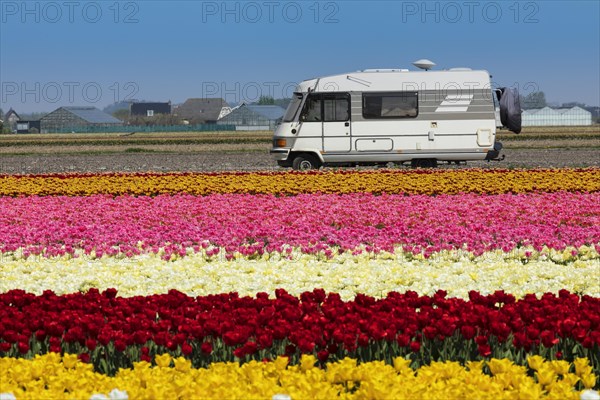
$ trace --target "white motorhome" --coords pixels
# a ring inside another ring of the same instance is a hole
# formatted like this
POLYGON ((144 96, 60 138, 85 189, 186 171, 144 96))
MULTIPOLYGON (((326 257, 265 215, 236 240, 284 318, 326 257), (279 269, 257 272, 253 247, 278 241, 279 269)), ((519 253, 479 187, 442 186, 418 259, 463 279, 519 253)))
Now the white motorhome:
POLYGON ((361 165, 411 162, 413 167, 435 167, 438 161, 458 162, 470 160, 498 160, 502 145, 495 141, 496 128, 500 126, 498 102, 487 71, 463 68, 435 71, 429 70, 434 64, 427 60, 421 60, 413 64, 425 70, 411 71, 404 69, 367 70, 306 80, 299 84, 281 123, 274 132, 272 154, 280 166, 303 170, 317 168, 323 165, 361 165))

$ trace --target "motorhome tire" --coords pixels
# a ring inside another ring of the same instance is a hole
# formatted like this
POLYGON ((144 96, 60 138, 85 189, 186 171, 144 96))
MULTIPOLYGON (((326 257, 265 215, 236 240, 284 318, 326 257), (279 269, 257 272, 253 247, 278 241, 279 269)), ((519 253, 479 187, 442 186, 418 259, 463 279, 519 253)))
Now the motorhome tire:
POLYGON ((320 168, 320 162, 317 157, 311 154, 300 154, 295 157, 293 161, 293 169, 302 171, 307 170, 316 169, 320 168))
POLYGON ((414 168, 437 168, 437 160, 435 159, 412 159, 411 162, 411 167, 414 168))
POLYGON ((287 160, 278 160, 277 163, 279 167, 287 168, 292 167, 292 162, 287 160))

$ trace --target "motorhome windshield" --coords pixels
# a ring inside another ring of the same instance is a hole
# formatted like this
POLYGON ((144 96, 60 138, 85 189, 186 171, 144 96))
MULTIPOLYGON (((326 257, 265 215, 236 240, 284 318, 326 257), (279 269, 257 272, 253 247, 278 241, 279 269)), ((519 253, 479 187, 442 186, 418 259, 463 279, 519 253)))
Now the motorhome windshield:
POLYGON ((283 122, 292 122, 295 118, 302 103, 303 98, 303 94, 295 92, 293 95, 290 103, 283 118, 283 122))

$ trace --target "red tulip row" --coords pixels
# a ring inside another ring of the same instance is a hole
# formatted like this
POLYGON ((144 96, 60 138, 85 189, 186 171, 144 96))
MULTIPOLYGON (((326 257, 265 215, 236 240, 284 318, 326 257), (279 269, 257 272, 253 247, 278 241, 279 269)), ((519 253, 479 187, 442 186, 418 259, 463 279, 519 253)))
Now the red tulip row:
POLYGON ((366 361, 391 359, 399 355, 410 356, 417 365, 443 359, 463 361, 493 356, 513 358, 517 363, 532 353, 571 360, 577 357, 588 357, 595 370, 600 369, 600 299, 561 291, 558 296, 548 293, 539 298, 531 294, 518 301, 511 295, 501 291, 485 296, 473 291, 469 301, 447 297, 442 290, 431 296, 419 296, 413 292, 402 294, 393 292, 381 300, 358 294, 353 301, 343 302, 337 294, 318 289, 295 298, 283 290, 277 290, 276 299, 260 292, 255 298, 241 297, 234 293, 193 298, 172 289, 168 294, 126 298, 117 297, 114 288, 103 292, 93 289, 86 293, 58 296, 49 290, 38 296, 17 289, 0 295, 0 356, 28 356, 50 352, 75 352, 92 361, 106 372, 142 359, 150 361, 154 355, 166 351, 190 357, 196 365, 205 365, 211 362, 271 358, 284 354, 296 359, 300 354, 315 353, 322 361, 350 356, 366 361))

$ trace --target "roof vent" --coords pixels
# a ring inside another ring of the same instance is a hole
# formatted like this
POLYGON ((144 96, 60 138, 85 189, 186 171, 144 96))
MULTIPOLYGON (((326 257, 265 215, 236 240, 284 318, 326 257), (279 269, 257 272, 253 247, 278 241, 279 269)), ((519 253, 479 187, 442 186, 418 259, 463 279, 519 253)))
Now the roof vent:
POLYGON ((430 69, 434 66, 437 65, 431 61, 427 59, 421 59, 414 62, 413 63, 414 66, 418 68, 426 70, 426 71, 430 69))

